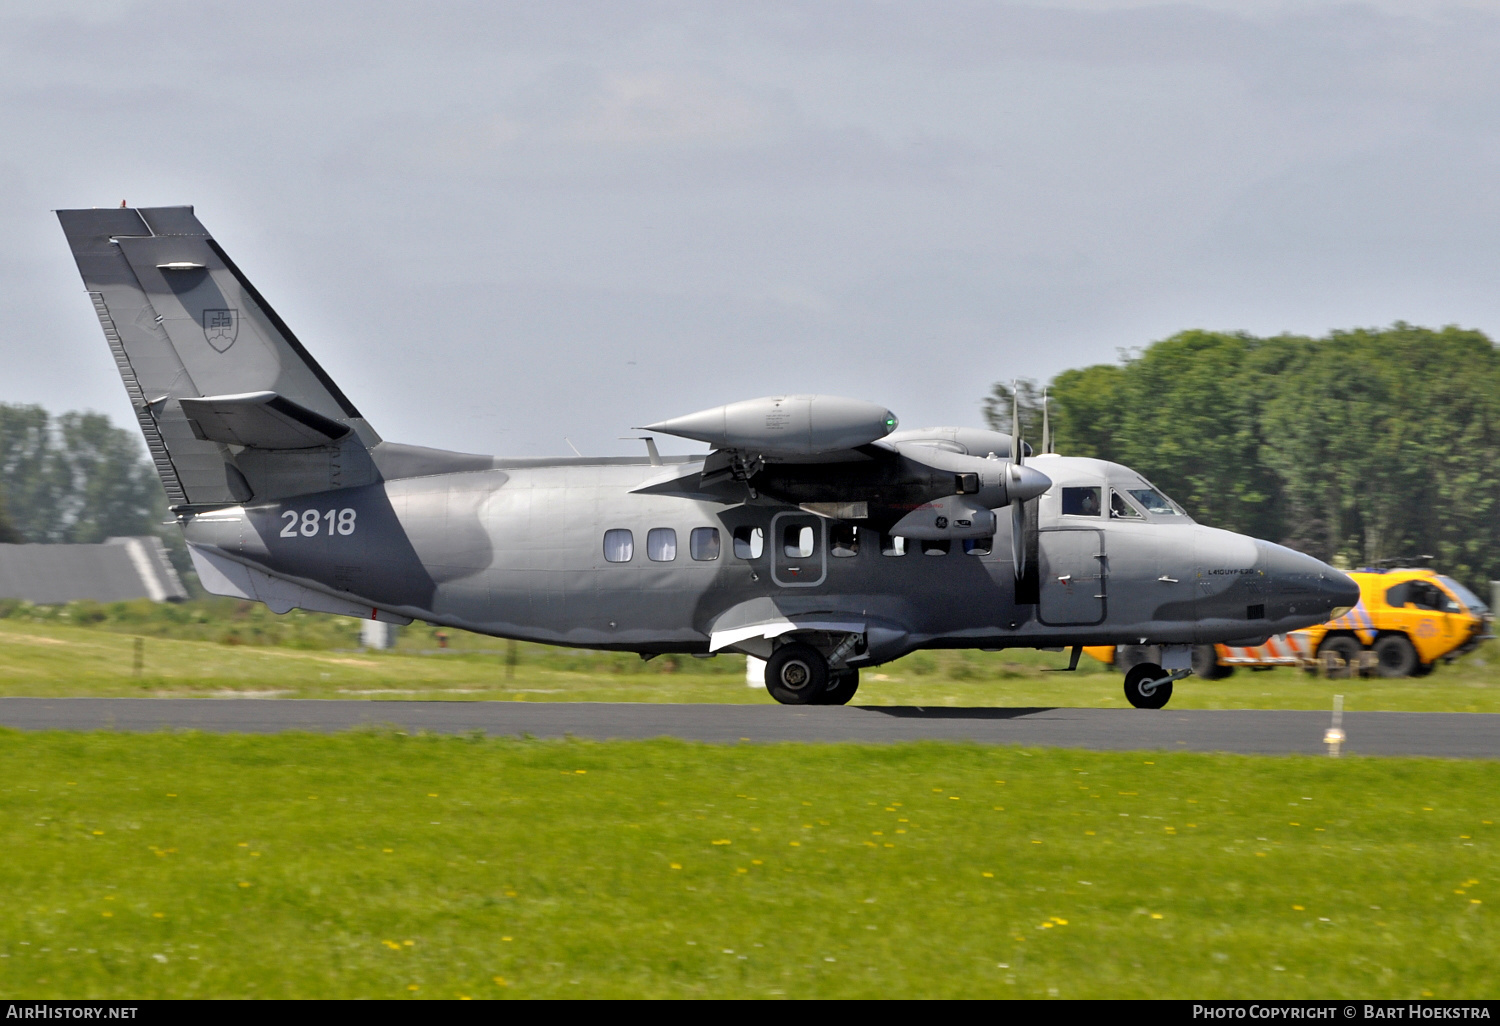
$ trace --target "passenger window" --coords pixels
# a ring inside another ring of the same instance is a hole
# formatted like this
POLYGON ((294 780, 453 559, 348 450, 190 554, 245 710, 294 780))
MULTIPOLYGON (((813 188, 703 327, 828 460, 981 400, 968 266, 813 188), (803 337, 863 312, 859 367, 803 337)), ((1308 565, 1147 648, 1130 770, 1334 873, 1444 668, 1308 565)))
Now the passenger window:
POLYGON ((628 562, 633 558, 633 535, 630 530, 620 529, 606 530, 604 537, 604 556, 607 561, 619 563, 628 562))
POLYGON ((1393 608, 1402 608, 1409 600, 1409 594, 1410 586, 1408 582, 1391 587, 1386 593, 1386 603, 1393 608))
POLYGON ((675 530, 670 528, 655 528, 648 531, 648 558, 653 561, 664 562, 675 560, 677 552, 677 538, 675 530))
POLYGON ((737 558, 748 560, 760 559, 764 549, 764 531, 759 527, 740 526, 734 529, 733 535, 734 553, 737 558))
POLYGON ((1101 511, 1101 489, 1097 487, 1064 487, 1062 491, 1062 515, 1098 517, 1101 511))
POLYGON ((963 540, 964 550, 966 554, 978 556, 991 555, 993 544, 993 536, 984 538, 963 540))
POLYGON ((805 558, 811 556, 814 550, 814 529, 810 526, 789 525, 784 528, 783 545, 785 555, 790 558, 805 558))
POLYGON ((881 538, 881 552, 883 556, 890 556, 897 557, 906 555, 906 541, 904 537, 893 537, 882 533, 881 538))
POLYGON ((720 555, 720 534, 716 528, 708 527, 693 528, 690 537, 690 555, 693 560, 702 561, 708 561, 717 560, 720 555))
POLYGON ((921 546, 923 554, 929 556, 946 556, 950 550, 950 542, 947 540, 924 540, 921 546))
POLYGON ((1119 492, 1112 489, 1110 493, 1111 508, 1110 512, 1111 518, 1144 520, 1143 515, 1119 492))
POLYGON ((836 557, 853 557, 858 555, 859 547, 859 534, 858 529, 855 525, 845 524, 835 524, 830 529, 830 538, 831 554, 836 557))

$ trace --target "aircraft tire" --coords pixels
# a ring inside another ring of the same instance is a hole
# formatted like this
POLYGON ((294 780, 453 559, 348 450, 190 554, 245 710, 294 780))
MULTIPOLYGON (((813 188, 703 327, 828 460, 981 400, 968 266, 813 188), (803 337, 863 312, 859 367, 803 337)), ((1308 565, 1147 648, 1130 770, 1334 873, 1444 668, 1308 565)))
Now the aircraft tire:
POLYGON ((819 698, 827 691, 829 682, 829 669, 826 659, 813 646, 795 642, 779 647, 767 661, 765 675, 767 690, 774 699, 781 704, 796 705, 816 704, 819 698))
POLYGON ((1402 634, 1390 634, 1378 639, 1372 649, 1377 659, 1376 674, 1382 678, 1404 678, 1414 675, 1419 662, 1416 652, 1410 641, 1402 634))
POLYGON ((859 672, 858 667, 837 672, 830 672, 828 687, 813 704, 824 705, 846 705, 852 700, 859 686, 859 672))
POLYGON ((1142 693, 1141 686, 1147 681, 1160 678, 1166 675, 1166 671, 1159 665, 1152 663, 1139 663, 1131 668, 1125 675, 1124 686, 1125 695, 1133 707, 1140 709, 1161 709, 1170 701, 1174 686, 1170 682, 1157 686, 1149 695, 1142 693))

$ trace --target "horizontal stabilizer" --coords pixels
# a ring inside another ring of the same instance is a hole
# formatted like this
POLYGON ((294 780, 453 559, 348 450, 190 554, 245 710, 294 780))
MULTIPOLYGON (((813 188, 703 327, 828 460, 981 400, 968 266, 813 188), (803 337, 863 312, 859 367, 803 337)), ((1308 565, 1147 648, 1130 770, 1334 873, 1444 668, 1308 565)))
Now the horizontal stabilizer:
POLYGON ((325 445, 347 435, 351 429, 347 424, 331 419, 271 391, 260 391, 248 393, 180 399, 180 404, 197 438, 265 450, 307 449, 325 445))

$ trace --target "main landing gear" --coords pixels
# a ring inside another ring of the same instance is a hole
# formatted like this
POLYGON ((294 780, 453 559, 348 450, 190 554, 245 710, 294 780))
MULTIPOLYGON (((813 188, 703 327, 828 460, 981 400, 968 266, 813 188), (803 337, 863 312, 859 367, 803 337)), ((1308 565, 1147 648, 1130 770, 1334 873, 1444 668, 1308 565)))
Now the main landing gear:
POLYGON ((1146 662, 1134 665, 1125 673, 1124 690, 1127 699, 1135 708, 1148 709, 1159 709, 1164 707, 1171 698, 1174 682, 1188 676, 1193 670, 1187 669, 1168 672, 1155 663, 1146 662))
POLYGON ((859 682, 858 668, 832 669, 823 655, 813 646, 798 641, 779 647, 766 663, 765 676, 767 690, 777 702, 790 705, 845 705, 855 696, 859 682))

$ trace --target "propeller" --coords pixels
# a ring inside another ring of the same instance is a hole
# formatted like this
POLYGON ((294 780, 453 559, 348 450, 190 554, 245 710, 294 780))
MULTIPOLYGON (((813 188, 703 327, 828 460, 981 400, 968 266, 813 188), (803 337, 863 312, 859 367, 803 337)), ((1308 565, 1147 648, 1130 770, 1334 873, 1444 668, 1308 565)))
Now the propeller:
POLYGON ((1052 443, 1049 419, 1049 403, 1048 388, 1044 387, 1042 406, 1043 412, 1042 443, 1042 454, 1049 454, 1052 450, 1052 443))
MULTIPOLYGON (((1008 469, 1009 483, 1008 492, 1014 496, 1021 481, 1021 471, 1024 465, 1024 450, 1021 437, 1020 426, 1018 382, 1012 381, 1012 438, 1011 465, 1008 469)), ((1017 582, 1024 578, 1026 547, 1024 541, 1025 516, 1024 501, 1016 497, 1010 503, 1012 522, 1011 541, 1014 571, 1017 582)))
POLYGON ((1011 541, 1015 583, 1015 600, 1017 605, 1035 604, 1038 600, 1037 568, 1032 565, 1036 537, 1034 529, 1029 530, 1026 503, 1048 490, 1052 483, 1048 476, 1024 465, 1024 442, 1021 436, 1018 383, 1012 382, 1012 459, 1007 471, 1007 489, 1012 520, 1011 541))

